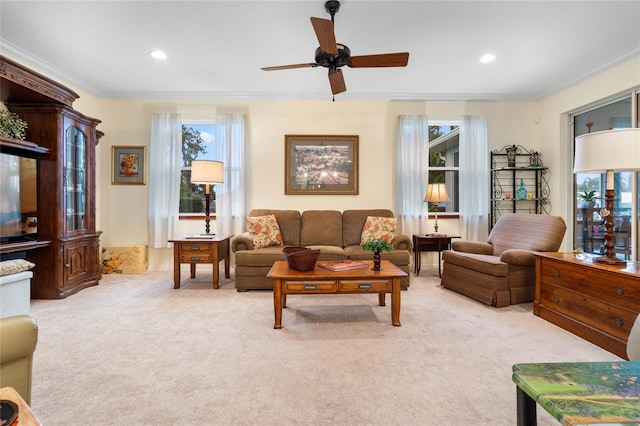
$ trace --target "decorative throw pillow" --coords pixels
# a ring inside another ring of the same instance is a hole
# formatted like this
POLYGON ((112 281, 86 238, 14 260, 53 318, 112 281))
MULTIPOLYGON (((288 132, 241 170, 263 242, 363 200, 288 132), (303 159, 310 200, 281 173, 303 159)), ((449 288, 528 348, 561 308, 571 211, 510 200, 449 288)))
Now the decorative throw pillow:
POLYGON ((254 248, 258 248, 270 246, 278 246, 283 245, 283 241, 278 222, 274 215, 264 215, 266 216, 246 217, 246 227, 252 238, 254 248))
POLYGON ((10 260, 0 262, 0 276, 11 275, 9 274, 14 274, 28 270, 34 267, 36 265, 26 260, 20 259, 16 259, 10 260))
POLYGON ((368 216, 363 228, 361 239, 361 244, 362 244, 371 239, 379 239, 391 242, 395 235, 398 219, 390 217, 376 217, 368 216))

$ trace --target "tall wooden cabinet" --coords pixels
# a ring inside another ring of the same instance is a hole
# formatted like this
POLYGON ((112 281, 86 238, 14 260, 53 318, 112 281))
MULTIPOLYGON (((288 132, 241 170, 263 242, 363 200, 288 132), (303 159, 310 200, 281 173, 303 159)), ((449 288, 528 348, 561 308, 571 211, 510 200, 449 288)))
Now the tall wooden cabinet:
MULTIPOLYGON (((2 58, 4 66, 8 65, 13 74, 1 77, 11 77, 9 88, 14 89, 8 99, 3 99, 5 106, 28 123, 27 140, 43 148, 47 152, 37 157, 38 244, 34 246, 24 243, 2 244, 2 253, 22 251, 26 259, 36 264, 31 284, 31 298, 64 298, 86 287, 97 284, 101 277, 99 261, 99 240, 100 232, 96 230, 95 215, 95 197, 96 181, 95 177, 96 145, 101 134, 96 128, 100 121, 86 116, 73 109, 68 97, 51 96, 43 97, 52 93, 75 94, 62 86, 58 91, 48 89, 31 96, 24 87, 37 87, 43 77, 2 58)), ((55 83, 45 79, 55 89, 55 83)))

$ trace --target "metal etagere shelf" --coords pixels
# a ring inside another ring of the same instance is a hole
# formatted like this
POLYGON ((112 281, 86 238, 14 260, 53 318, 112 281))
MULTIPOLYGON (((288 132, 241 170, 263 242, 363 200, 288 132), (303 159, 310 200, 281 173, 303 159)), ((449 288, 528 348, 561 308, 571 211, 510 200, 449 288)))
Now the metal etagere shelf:
POLYGON ((489 223, 491 228, 501 215, 508 212, 538 214, 549 214, 549 208, 548 203, 550 195, 550 189, 547 179, 548 168, 543 165, 540 152, 529 150, 520 145, 508 145, 502 148, 492 151, 490 155, 491 190, 490 199, 491 210, 489 223))

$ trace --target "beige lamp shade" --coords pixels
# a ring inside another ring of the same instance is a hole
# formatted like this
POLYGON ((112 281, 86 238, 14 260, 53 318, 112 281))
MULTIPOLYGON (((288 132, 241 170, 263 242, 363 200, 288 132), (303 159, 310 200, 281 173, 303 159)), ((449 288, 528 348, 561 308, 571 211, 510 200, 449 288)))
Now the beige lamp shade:
POLYGON ((574 173, 603 172, 612 170, 618 172, 640 170, 640 128, 603 131, 585 134, 575 138, 574 173))
POLYGON ((205 160, 193 160, 191 164, 191 183, 198 184, 215 184, 224 183, 223 170, 223 163, 219 161, 205 160))
POLYGON ((447 193, 446 186, 444 183, 436 183, 434 184, 429 184, 428 187, 427 192, 424 199, 425 202, 432 202, 437 203, 442 202, 446 202, 451 201, 447 193))

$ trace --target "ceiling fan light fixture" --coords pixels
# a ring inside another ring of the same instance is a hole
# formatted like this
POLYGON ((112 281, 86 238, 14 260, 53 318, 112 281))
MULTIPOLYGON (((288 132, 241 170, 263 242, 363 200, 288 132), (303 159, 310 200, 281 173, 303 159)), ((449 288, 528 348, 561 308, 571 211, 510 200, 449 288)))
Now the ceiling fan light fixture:
POLYGON ((496 58, 495 54, 487 53, 480 58, 480 62, 485 63, 489 63, 495 60, 496 58))
POLYGON ((167 59, 167 54, 164 52, 160 50, 153 50, 149 52, 151 53, 150 54, 153 58, 161 60, 167 59))

